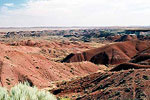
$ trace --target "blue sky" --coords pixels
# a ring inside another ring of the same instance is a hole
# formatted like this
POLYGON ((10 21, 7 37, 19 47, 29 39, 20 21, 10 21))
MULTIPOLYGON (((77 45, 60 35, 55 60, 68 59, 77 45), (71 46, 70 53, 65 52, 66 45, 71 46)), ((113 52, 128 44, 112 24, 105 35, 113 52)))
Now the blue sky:
POLYGON ((6 4, 14 4, 15 6, 13 7, 21 6, 19 5, 23 4, 27 2, 27 0, 0 0, 0 7, 1 7, 6 4))
POLYGON ((0 27, 20 27, 41 26, 148 26, 150 25, 149 21, 150 15, 150 0, 0 0, 0 27))

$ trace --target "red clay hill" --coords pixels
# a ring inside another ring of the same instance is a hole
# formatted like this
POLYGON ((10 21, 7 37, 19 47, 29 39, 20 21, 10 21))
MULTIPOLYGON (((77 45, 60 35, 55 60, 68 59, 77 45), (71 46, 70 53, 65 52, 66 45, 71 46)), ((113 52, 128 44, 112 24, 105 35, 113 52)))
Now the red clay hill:
POLYGON ((121 36, 118 40, 117 38, 115 41, 116 42, 129 41, 133 40, 137 40, 138 39, 136 35, 125 35, 121 36))
MULTIPOLYGON (((57 96, 62 97, 66 97, 66 96, 74 100, 110 100, 108 99, 115 100, 145 100, 143 99, 149 100, 150 98, 150 94, 149 90, 150 84, 150 48, 147 43, 149 42, 133 41, 123 42, 129 44, 129 43, 133 45, 133 43, 136 50, 135 55, 135 56, 130 57, 130 60, 120 64, 113 68, 109 71, 103 72, 99 72, 85 76, 85 77, 78 78, 71 81, 63 82, 58 82, 57 84, 57 88, 51 90, 51 92, 57 96)), ((130 48, 129 51, 134 49, 130 48)))
POLYGON ((73 53, 67 56, 62 62, 75 62, 90 61, 96 64, 106 64, 104 65, 111 64, 120 64, 124 62, 128 62, 133 57, 140 52, 143 52, 141 51, 145 50, 150 47, 150 42, 146 41, 139 41, 135 40, 137 41, 128 41, 116 43, 108 45, 98 48, 90 50, 85 51, 81 53, 79 53, 73 54, 73 53))
POLYGON ((107 40, 115 42, 121 42, 125 41, 138 40, 137 36, 133 34, 134 35, 129 34, 131 35, 126 34, 124 35, 119 34, 121 35, 108 36, 107 39, 107 40))
POLYGON ((29 47, 33 47, 40 48, 41 50, 40 52, 46 57, 52 61, 58 61, 56 62, 60 61, 59 62, 71 52, 79 52, 93 48, 93 47, 90 46, 86 44, 74 41, 70 42, 71 41, 61 41, 55 40, 51 41, 35 40, 19 40, 21 41, 17 41, 8 43, 10 45, 16 47, 24 46, 24 47, 28 46, 29 47))
POLYGON ((61 82, 57 83, 57 88, 56 88, 50 91, 58 96, 65 97, 67 96, 68 97, 74 100, 136 100, 145 100, 143 99, 149 100, 150 98, 150 90, 149 92, 150 86, 150 69, 137 69, 133 70, 124 70, 116 72, 110 72, 100 73, 102 72, 92 74, 81 78, 66 82, 61 82))
POLYGON ((112 69, 110 70, 113 71, 128 70, 129 69, 142 69, 140 68, 145 69, 146 69, 150 68, 150 48, 148 48, 146 49, 141 52, 140 52, 135 56, 128 62, 120 64, 112 69))
MULTIPOLYGON (((31 85, 35 85, 39 87, 39 88, 48 87, 49 87, 50 83, 50 82, 55 81, 70 79, 75 76, 81 76, 86 75, 90 73, 98 71, 99 67, 89 62, 73 63, 67 64, 63 63, 59 63, 51 61, 41 54, 41 48, 32 46, 23 46, 21 45, 17 46, 13 46, 7 45, 3 43, 0 43, 0 86, 10 87, 18 83, 19 82, 28 81, 31 85)), ((28 43, 29 45, 33 45, 33 43, 28 43)))

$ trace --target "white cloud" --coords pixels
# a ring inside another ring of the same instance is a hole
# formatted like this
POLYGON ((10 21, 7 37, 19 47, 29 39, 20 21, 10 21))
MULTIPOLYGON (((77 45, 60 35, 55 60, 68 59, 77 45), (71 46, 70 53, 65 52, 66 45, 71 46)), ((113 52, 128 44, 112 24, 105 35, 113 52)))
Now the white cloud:
POLYGON ((6 5, 1 8, 0 19, 0 26, 110 26, 121 25, 119 26, 130 25, 150 25, 149 23, 150 13, 149 14, 150 8, 150 0, 29 0, 27 3, 23 4, 23 7, 19 9, 15 9, 11 10, 12 9, 7 9, 6 5))
POLYGON ((13 3, 5 3, 4 6, 11 7, 15 6, 14 5, 13 3))

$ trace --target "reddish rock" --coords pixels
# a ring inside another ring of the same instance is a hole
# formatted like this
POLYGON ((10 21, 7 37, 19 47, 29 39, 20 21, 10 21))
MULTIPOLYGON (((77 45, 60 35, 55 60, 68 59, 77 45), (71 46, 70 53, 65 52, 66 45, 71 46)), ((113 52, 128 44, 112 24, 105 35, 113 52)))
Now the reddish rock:
POLYGON ((137 69, 133 70, 124 70, 116 72, 112 72, 102 73, 101 72, 89 75, 81 78, 66 82, 60 82, 57 84, 57 88, 52 90, 51 92, 58 96, 64 97, 67 96, 72 99, 75 100, 110 100, 108 99, 117 100, 124 100, 128 99, 129 100, 133 100, 137 99, 138 100, 149 99, 150 91, 149 93, 150 85, 150 77, 149 72, 150 74, 150 69, 137 69))
POLYGON ((108 45, 107 45, 103 47, 98 48, 86 51, 81 53, 73 54, 68 55, 62 62, 77 62, 86 61, 90 61, 96 64, 118 64, 129 61, 132 57, 133 57, 138 53, 148 48, 149 46, 150 48, 150 43, 146 41, 127 41, 125 42, 121 42, 108 45))
POLYGON ((109 36, 108 35, 107 40, 113 41, 117 41, 116 40, 120 39, 121 35, 116 35, 114 36, 109 36))
POLYGON ((119 38, 120 39, 115 40, 115 42, 130 41, 133 40, 137 40, 137 36, 135 35, 124 35, 119 38))
POLYGON ((149 69, 150 67, 150 65, 143 65, 132 63, 125 63, 121 64, 110 70, 113 71, 118 71, 132 69, 149 69))
POLYGON ((32 45, 33 45, 31 41, 27 41, 29 42, 26 44, 31 45, 29 46, 13 46, 2 44, 0 42, 0 85, 3 86, 8 87, 8 88, 18 83, 19 82, 28 81, 31 85, 35 85, 40 88, 49 87, 50 83, 50 82, 54 81, 65 80, 70 79, 75 76, 81 76, 85 75, 98 71, 99 67, 98 66, 94 64, 89 62, 71 63, 70 64, 60 63, 53 62, 49 60, 41 54, 40 55, 41 48, 37 47, 29 47, 32 45))

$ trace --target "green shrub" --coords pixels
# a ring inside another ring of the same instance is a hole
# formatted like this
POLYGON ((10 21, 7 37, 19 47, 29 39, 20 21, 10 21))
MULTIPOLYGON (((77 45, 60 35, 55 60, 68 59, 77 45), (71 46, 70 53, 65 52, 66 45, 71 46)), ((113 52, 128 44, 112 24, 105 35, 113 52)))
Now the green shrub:
POLYGON ((57 100, 55 96, 48 92, 44 90, 38 90, 38 88, 34 87, 30 87, 28 83, 23 83, 25 84, 20 83, 19 84, 11 88, 9 92, 7 92, 9 91, 5 88, 0 87, 0 100, 57 100))
POLYGON ((0 87, 0 100, 8 100, 9 98, 7 89, 5 88, 0 87))

